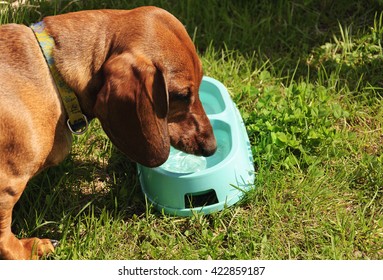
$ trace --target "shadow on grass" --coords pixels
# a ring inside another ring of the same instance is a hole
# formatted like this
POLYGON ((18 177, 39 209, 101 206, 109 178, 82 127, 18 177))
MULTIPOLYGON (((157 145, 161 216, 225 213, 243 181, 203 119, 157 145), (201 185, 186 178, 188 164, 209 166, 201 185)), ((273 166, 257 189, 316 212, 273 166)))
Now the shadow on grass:
POLYGON ((145 198, 141 190, 138 180, 136 165, 114 148, 111 156, 105 164, 90 160, 77 160, 70 156, 58 166, 47 169, 32 179, 15 207, 12 228, 15 233, 21 236, 35 236, 51 238, 60 240, 63 234, 63 230, 68 222, 73 223, 79 216, 90 214, 96 218, 106 211, 112 216, 127 220, 135 216, 141 216, 146 210, 145 198))

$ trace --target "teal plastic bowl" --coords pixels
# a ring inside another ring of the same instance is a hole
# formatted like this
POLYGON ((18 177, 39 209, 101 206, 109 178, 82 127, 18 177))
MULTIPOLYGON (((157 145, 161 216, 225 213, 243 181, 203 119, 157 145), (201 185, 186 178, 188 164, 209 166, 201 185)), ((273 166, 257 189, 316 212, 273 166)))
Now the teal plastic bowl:
POLYGON ((171 215, 182 216, 189 216, 196 212, 207 214, 221 210, 238 202, 246 191, 253 187, 255 176, 251 149, 247 133, 242 119, 225 86, 214 78, 204 77, 201 84, 199 92, 201 101, 211 123, 217 142, 217 150, 214 155, 206 158, 189 155, 171 148, 170 156, 164 164, 156 168, 148 168, 138 164, 138 172, 142 190, 151 204, 159 210, 171 215))

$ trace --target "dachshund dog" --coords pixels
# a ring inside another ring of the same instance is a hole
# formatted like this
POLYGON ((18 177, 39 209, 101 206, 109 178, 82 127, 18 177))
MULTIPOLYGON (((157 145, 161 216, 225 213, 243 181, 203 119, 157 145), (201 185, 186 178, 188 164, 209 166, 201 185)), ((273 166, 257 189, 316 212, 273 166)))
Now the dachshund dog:
MULTIPOLYGON (((216 149, 216 142, 211 125, 202 106, 198 93, 203 74, 202 67, 194 46, 183 25, 173 16, 164 10, 153 7, 142 7, 131 10, 98 10, 77 12, 43 18, 44 31, 54 40, 53 53, 54 64, 64 83, 74 92, 83 115, 89 119, 98 118, 105 132, 116 147, 132 160, 148 167, 160 166, 168 158, 170 145, 187 153, 206 156, 212 155, 216 149)), ((48 167, 60 163, 69 153, 72 142, 71 132, 67 125, 68 114, 49 65, 33 30, 26 26, 14 24, 0 25, 0 259, 36 259, 55 250, 51 240, 34 238, 19 239, 11 232, 12 211, 31 177, 48 167)))

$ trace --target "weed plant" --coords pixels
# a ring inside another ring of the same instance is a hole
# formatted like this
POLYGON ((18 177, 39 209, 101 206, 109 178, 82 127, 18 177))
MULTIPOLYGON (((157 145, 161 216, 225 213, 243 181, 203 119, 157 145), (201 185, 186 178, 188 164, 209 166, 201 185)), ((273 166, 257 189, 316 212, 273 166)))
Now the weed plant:
POLYGON ((94 121, 85 136, 75 137, 71 155, 60 165, 43 172, 30 182, 14 212, 13 228, 19 237, 34 236, 48 237, 60 240, 60 245, 50 259, 383 259, 383 233, 382 76, 381 72, 383 24, 382 1, 336 1, 296 0, 260 1, 197 0, 177 1, 173 0, 121 1, 106 0, 76 1, 35 1, 14 9, 6 3, 1 6, 0 20, 3 24, 13 22, 28 24, 40 20, 44 16, 86 9, 110 8, 127 9, 143 5, 156 5, 169 10, 183 22, 198 48, 206 75, 222 81, 229 90, 243 117, 251 141, 256 175, 254 186, 237 205, 208 216, 196 215, 189 218, 170 217, 154 210, 141 192, 135 165, 118 152, 104 134, 99 123, 94 121))

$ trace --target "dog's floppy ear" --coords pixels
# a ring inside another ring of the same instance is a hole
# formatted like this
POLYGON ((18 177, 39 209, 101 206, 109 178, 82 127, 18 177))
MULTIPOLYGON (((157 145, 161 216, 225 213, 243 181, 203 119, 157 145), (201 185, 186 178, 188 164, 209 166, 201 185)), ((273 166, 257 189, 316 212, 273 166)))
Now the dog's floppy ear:
POLYGON ((103 68, 105 82, 103 87, 97 96, 94 112, 101 122, 104 130, 115 145, 130 158, 135 161, 146 166, 153 167, 161 165, 168 158, 170 147, 170 142, 167 123, 167 116, 169 103, 168 94, 164 77, 161 71, 149 60, 142 56, 124 53, 110 58, 105 64, 103 68))

